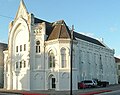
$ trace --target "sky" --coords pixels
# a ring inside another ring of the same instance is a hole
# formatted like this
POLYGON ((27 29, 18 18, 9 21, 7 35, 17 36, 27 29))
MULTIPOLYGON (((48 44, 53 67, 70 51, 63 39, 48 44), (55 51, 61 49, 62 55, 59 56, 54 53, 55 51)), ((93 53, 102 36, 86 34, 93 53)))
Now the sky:
MULTIPOLYGON (((59 20, 64 20, 69 27, 72 27, 73 24, 74 26, 75 31, 82 33, 91 37, 99 39, 103 38, 103 42, 109 47, 112 49, 115 49, 115 55, 116 57, 120 57, 120 42, 119 44, 120 38, 120 0, 24 0, 26 7, 29 13, 33 13, 34 15, 35 16, 39 18, 47 21, 52 22, 59 20)), ((8 43, 8 38, 9 32, 8 30, 9 24, 14 18, 17 12, 20 2, 20 0, 0 0, 0 42, 8 43)))

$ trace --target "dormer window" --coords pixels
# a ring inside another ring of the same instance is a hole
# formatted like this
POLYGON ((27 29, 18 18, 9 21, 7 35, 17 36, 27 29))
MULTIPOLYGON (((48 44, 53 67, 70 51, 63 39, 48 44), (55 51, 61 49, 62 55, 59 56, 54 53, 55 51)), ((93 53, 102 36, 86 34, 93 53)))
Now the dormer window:
POLYGON ((36 41, 36 53, 40 53, 40 41, 36 41))

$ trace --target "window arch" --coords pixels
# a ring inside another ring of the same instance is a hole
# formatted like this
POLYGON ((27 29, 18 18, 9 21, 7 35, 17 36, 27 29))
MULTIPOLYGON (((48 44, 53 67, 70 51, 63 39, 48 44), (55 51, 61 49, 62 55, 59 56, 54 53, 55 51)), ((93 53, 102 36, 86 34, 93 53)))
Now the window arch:
POLYGON ((50 50, 48 54, 49 59, 49 63, 48 61, 49 68, 54 68, 55 66, 55 58, 54 54, 52 50, 50 50))
POLYGON ((40 53, 40 41, 36 41, 36 53, 40 53))
POLYGON ((66 67, 66 50, 67 49, 63 48, 61 50, 61 67, 64 68, 66 67))

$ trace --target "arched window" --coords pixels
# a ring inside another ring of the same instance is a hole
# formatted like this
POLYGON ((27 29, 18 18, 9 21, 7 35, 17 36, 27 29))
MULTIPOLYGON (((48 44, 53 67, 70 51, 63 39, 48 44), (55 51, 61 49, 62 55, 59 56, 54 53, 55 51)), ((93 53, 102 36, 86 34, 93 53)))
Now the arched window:
POLYGON ((36 53, 40 53, 40 41, 36 41, 36 53))
POLYGON ((64 68, 66 67, 66 50, 67 49, 63 48, 61 50, 61 67, 64 68))
POLYGON ((49 60, 48 65, 49 63, 49 68, 55 67, 55 57, 53 51, 51 50, 48 55, 49 56, 49 60))

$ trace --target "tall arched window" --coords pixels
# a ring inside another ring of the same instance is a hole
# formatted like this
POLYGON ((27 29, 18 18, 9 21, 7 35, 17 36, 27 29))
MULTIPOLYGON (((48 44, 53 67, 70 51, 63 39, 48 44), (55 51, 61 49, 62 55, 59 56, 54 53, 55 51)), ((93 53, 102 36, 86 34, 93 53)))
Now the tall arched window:
POLYGON ((40 53, 40 41, 36 41, 36 53, 40 53))
POLYGON ((63 48, 61 50, 61 67, 64 68, 66 67, 66 50, 67 49, 63 48))
POLYGON ((49 57, 49 62, 48 65, 49 63, 49 68, 51 68, 55 67, 55 57, 53 51, 51 50, 48 55, 49 57))

